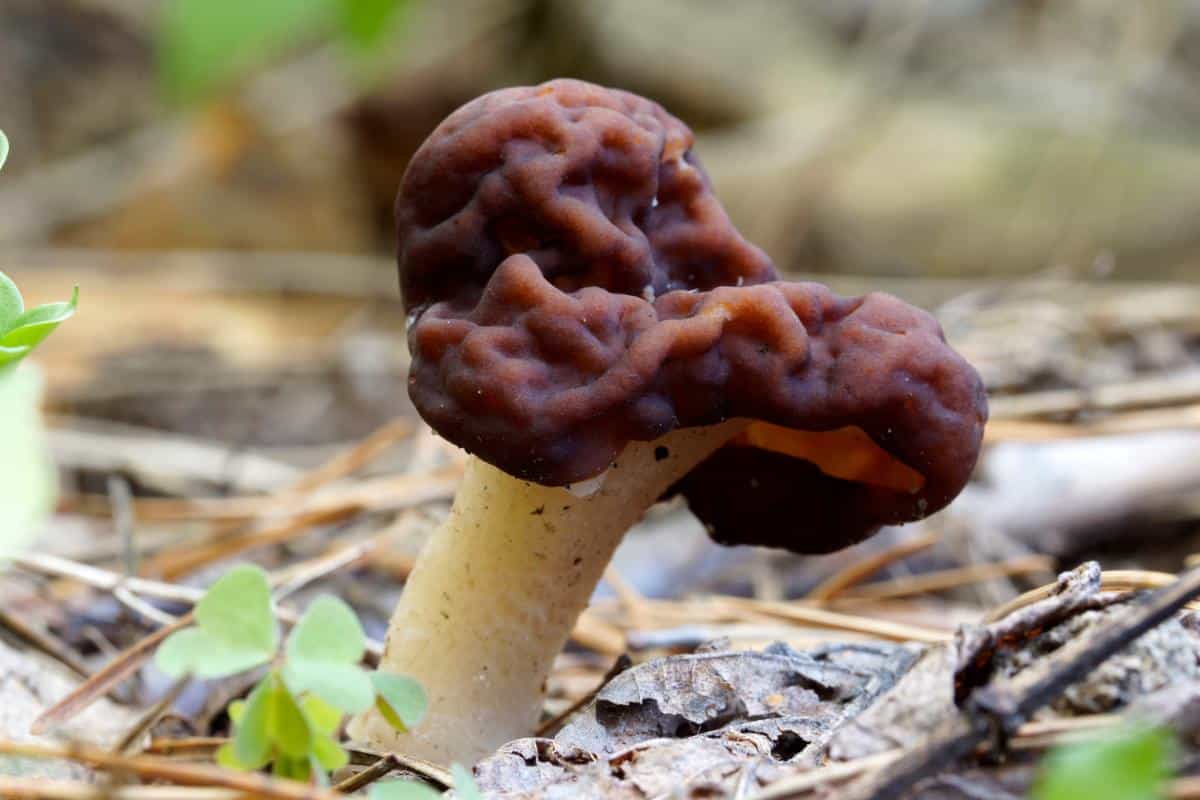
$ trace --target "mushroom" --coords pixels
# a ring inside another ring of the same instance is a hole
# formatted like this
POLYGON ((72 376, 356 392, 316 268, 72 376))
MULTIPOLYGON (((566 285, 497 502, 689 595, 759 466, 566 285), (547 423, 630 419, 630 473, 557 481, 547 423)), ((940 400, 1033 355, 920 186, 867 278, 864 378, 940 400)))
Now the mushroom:
POLYGON ((350 733, 371 745, 439 761, 473 761, 508 740, 530 734, 541 711, 547 674, 628 527, 667 493, 680 492, 718 541, 817 553, 849 546, 885 526, 919 519, 943 507, 962 489, 977 458, 986 416, 986 397, 976 372, 947 345, 933 317, 886 294, 841 299, 819 284, 781 281, 767 255, 743 239, 725 214, 692 150, 691 130, 648 99, 574 80, 555 80, 540 86, 506 89, 477 98, 450 115, 415 154, 403 179, 396 206, 401 284, 409 320, 410 394, 419 413, 440 435, 472 454, 448 518, 432 535, 412 572, 390 626, 381 668, 417 677, 429 696, 429 714, 417 730, 397 732, 374 711, 355 720, 350 733))

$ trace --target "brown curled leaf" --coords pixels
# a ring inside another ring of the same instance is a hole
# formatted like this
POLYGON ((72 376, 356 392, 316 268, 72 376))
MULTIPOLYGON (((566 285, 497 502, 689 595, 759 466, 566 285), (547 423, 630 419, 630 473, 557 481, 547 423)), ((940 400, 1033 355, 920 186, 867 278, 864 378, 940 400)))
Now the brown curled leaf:
POLYGON ((449 116, 415 155, 397 202, 402 284, 412 319, 410 393, 420 413, 441 435, 515 476, 556 486, 600 474, 629 440, 652 440, 678 427, 705 426, 737 416, 778 426, 726 446, 677 485, 718 539, 764 544, 808 552, 835 549, 869 534, 880 525, 915 520, 944 506, 963 487, 978 454, 987 407, 982 386, 974 370, 945 343, 938 324, 927 314, 885 294, 840 299, 820 284, 781 282, 765 254, 742 239, 718 203, 692 150, 691 131, 649 100, 576 81, 565 80, 487 94, 449 116), (789 442, 783 431, 828 433, 789 442))

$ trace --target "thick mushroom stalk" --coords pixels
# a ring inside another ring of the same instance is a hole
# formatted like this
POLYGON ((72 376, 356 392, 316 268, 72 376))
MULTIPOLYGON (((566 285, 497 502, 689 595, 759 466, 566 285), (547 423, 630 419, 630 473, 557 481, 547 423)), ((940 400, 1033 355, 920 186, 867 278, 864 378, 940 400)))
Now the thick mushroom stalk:
POLYGON ((568 490, 519 480, 476 458, 470 460, 450 514, 425 547, 409 579, 389 629, 381 669, 415 677, 427 691, 430 709, 424 721, 410 733, 400 733, 374 710, 355 721, 350 733, 378 749, 401 752, 441 763, 472 762, 507 741, 532 734, 541 711, 547 675, 626 531, 672 484, 744 428, 745 423, 735 419, 715 426, 678 430, 654 442, 633 442, 617 457, 596 490, 583 498, 568 490))

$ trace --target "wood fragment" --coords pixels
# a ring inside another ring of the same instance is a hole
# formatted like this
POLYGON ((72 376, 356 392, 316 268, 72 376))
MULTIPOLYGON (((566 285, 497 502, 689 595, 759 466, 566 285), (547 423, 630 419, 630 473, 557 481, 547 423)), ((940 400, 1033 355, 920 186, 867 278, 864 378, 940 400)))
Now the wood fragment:
POLYGON ((890 565, 931 547, 937 543, 940 537, 936 532, 930 531, 900 540, 888 547, 849 564, 841 570, 832 575, 808 593, 804 600, 817 604, 825 604, 841 593, 865 580, 890 565))
POLYGON ((85 679, 92 673, 79 658, 61 642, 49 634, 28 624, 15 615, 0 608, 0 627, 6 630, 21 642, 66 666, 79 677, 85 679))
POLYGON ((981 563, 927 572, 859 586, 837 598, 839 603, 861 603, 943 591, 998 578, 1019 576, 1019 575, 1052 573, 1055 565, 1054 558, 1037 554, 1021 556, 998 563, 981 563))
POLYGON ((1067 389, 994 397, 989 400, 989 416, 994 420, 1076 413, 1087 410, 1119 410, 1149 408, 1193 403, 1200 399, 1200 369, 1189 369, 1166 374, 1152 374, 1124 382, 1097 386, 1086 389, 1067 389))
POLYGON ((919 782, 969 754, 991 737, 1000 742, 1013 735, 1032 713, 1049 703, 1066 689, 1142 635, 1179 611, 1200 594, 1200 568, 1193 568, 1180 576, 1174 583, 1157 591, 1127 611, 1112 623, 1088 636, 1074 640, 1011 678, 984 685, 971 693, 961 711, 949 718, 925 741, 905 750, 901 758, 884 769, 879 769, 855 781, 842 796, 846 800, 895 800, 902 797, 919 782))
MULTIPOLYGON (((1178 576, 1169 573, 1145 570, 1110 570, 1100 573, 1100 589, 1107 591, 1127 591, 1162 588, 1175 582, 1178 576)), ((994 608, 986 614, 982 621, 985 624, 993 623, 1020 609, 1051 596, 1056 592, 1058 585, 1055 581, 1024 593, 1010 601, 994 608)))
POLYGON ((169 635, 190 625, 194 620, 193 612, 188 612, 173 623, 165 626, 143 638, 122 652, 57 703, 44 711, 34 722, 30 729, 33 734, 40 735, 68 721, 138 670, 144 662, 169 635))
POLYGON ((717 605, 757 613, 765 616, 784 619, 817 627, 863 633, 887 640, 905 642, 939 643, 949 641, 952 637, 951 632, 937 630, 920 626, 831 611, 793 603, 778 603, 731 597, 721 597, 710 600, 717 605))
POLYGON ((161 699, 139 717, 114 748, 115 752, 125 754, 135 754, 139 749, 140 741, 154 724, 158 722, 166 712, 170 710, 173 705, 190 683, 190 677, 185 675, 175 681, 161 699))
POLYGON ((8 800, 244 800, 247 796, 245 792, 232 789, 172 786, 108 786, 79 781, 49 779, 40 777, 26 778, 0 776, 0 796, 8 800))
POLYGON ((354 445, 303 476, 282 492, 282 498, 311 492, 358 471, 377 459, 399 441, 412 433, 414 425, 408 418, 399 417, 383 425, 354 445))

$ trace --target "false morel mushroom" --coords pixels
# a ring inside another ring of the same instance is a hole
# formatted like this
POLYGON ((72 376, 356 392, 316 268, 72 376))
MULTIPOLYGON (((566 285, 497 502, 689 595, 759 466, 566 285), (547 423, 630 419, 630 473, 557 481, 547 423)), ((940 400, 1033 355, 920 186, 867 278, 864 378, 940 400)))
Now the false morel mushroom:
POLYGON ((861 540, 881 527, 920 519, 946 505, 963 487, 978 456, 986 414, 985 394, 976 372, 948 346, 932 316, 884 294, 842 299, 819 284, 781 281, 766 254, 742 238, 721 207, 693 151, 691 130, 648 99, 574 80, 557 80, 539 86, 496 91, 468 103, 446 119, 415 154, 403 179, 396 206, 401 284, 409 318, 410 394, 419 413, 439 434, 473 455, 447 521, 431 536, 407 584, 389 630, 382 666, 421 680, 429 696, 429 714, 417 731, 397 732, 374 712, 355 721, 352 733, 378 747, 442 761, 473 760, 510 739, 530 734, 540 713, 547 674, 625 531, 661 496, 680 492, 719 542, 766 545, 803 553, 828 552, 861 540))

